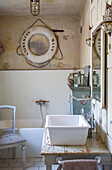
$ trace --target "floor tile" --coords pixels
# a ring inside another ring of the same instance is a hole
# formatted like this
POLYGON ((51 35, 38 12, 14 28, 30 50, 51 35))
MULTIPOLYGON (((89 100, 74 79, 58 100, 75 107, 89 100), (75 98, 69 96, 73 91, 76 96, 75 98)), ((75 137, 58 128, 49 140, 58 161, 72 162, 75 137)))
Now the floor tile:
MULTIPOLYGON (((18 158, 17 161, 18 163, 22 163, 23 161, 23 159, 22 158, 18 158)), ((29 158, 26 158, 26 162, 29 162, 29 158)))
MULTIPOLYGON (((0 170, 23 170, 22 165, 22 159, 18 159, 20 158, 16 159, 0 159, 0 170)), ((45 161, 44 158, 27 158, 26 161, 26 170, 46 170, 46 167, 44 161, 45 161)), ((58 166, 59 165, 52 165, 52 170, 57 170, 58 166)), ((101 165, 100 167, 99 165, 98 170, 102 170, 101 165)))
POLYGON ((45 162, 45 157, 41 157, 40 159, 41 163, 42 161, 45 162))
MULTIPOLYGON (((0 159, 0 170, 23 170, 22 163, 23 162, 22 158, 17 158, 19 159, 0 159)), ((43 157, 39 157, 41 158, 26 158, 26 170, 46 170, 45 162, 45 158, 43 157)), ((51 170, 55 170, 57 169, 53 169, 51 170)))
POLYGON ((23 170, 23 168, 21 167, 17 168, 17 167, 11 169, 14 170, 23 170))
POLYGON ((21 167, 23 165, 20 163, 9 163, 9 166, 7 167, 12 168, 21 167))
POLYGON ((14 163, 12 162, 17 162, 17 159, 5 159, 5 162, 9 162, 12 163, 10 162, 14 163))
POLYGON ((34 167, 39 166, 44 166, 46 164, 43 162, 34 162, 34 166, 33 164, 34 167))
POLYGON ((29 162, 40 162, 41 160, 41 158, 29 158, 29 162))
POLYGON ((0 169, 3 168, 8 168, 9 163, 0 163, 0 169))
MULTIPOLYGON (((0 170, 14 170, 11 168, 0 168, 0 170)), ((16 170, 16 169, 15 168, 15 170, 16 170)))
POLYGON ((26 168, 31 167, 35 166, 34 165, 34 162, 27 162, 26 164, 26 168))
POLYGON ((6 160, 4 159, 0 159, 0 163, 4 162, 6 160))

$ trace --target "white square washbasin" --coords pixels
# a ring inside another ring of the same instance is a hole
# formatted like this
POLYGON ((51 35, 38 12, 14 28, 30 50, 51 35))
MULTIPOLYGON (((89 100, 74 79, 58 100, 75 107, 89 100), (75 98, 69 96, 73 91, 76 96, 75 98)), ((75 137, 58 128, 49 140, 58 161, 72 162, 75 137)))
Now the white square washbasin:
POLYGON ((45 128, 48 128, 49 134, 51 145, 85 145, 88 134, 88 129, 91 127, 82 115, 47 115, 46 117, 46 121, 45 128))

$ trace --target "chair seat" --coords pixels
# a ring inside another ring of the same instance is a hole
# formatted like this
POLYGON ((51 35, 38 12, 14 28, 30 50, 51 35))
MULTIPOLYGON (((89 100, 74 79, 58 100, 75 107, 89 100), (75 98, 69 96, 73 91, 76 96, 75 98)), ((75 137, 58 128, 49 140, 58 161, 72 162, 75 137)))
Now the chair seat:
POLYGON ((15 133, 9 133, 1 135, 0 136, 0 146, 8 145, 12 145, 13 144, 25 142, 26 140, 17 134, 15 133))

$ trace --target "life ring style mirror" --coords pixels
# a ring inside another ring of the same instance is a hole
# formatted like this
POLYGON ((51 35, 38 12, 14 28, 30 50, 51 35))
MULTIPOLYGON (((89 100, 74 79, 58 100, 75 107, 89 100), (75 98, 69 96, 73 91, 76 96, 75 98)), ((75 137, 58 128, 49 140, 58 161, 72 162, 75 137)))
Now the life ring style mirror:
POLYGON ((39 26, 28 29, 24 34, 23 34, 21 42, 21 48, 23 53, 28 60, 32 62, 40 64, 45 62, 51 60, 55 54, 57 49, 57 40, 53 32, 49 29, 43 26, 39 26))
POLYGON ((101 31, 99 31, 96 37, 95 42, 95 48, 98 56, 101 58, 101 31))

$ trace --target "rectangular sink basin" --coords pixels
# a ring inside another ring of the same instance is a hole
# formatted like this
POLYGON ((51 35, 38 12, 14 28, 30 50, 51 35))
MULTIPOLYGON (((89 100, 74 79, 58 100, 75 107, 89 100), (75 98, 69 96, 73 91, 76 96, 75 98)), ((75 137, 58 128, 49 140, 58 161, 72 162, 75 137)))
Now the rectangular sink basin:
POLYGON ((85 145, 88 134, 88 129, 91 127, 82 115, 47 115, 46 117, 46 121, 45 128, 48 128, 49 134, 51 145, 85 145))

